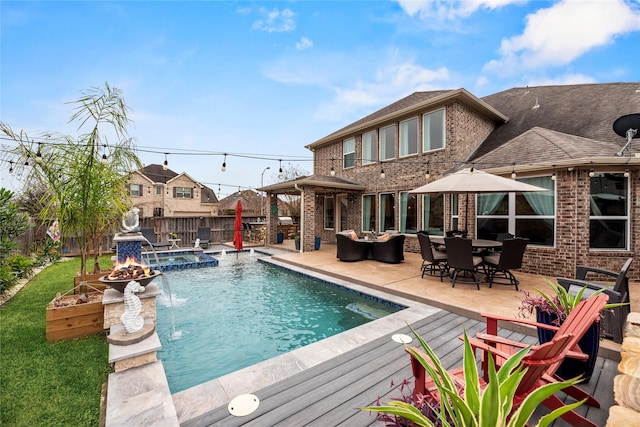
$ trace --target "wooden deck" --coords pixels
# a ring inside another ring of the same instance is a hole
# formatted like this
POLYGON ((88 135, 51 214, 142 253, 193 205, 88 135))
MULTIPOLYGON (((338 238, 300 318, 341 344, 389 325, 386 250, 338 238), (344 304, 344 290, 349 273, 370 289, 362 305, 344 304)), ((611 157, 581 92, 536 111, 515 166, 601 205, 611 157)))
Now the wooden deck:
MULTIPOLYGON (((259 409, 247 417, 234 417, 229 414, 226 406, 214 409, 181 425, 188 426, 358 426, 384 425, 376 420, 375 414, 357 409, 374 403, 380 398, 382 403, 401 396, 400 387, 404 380, 412 377, 408 357, 403 346, 391 340, 392 333, 253 393, 260 399, 259 409)), ((462 361, 462 342, 457 338, 465 329, 470 336, 484 329, 483 323, 442 310, 412 325, 433 348, 448 368, 460 366, 462 361)), ((582 387, 597 398, 602 405, 601 409, 582 406, 577 410, 599 425, 604 427, 608 414, 608 408, 613 405, 613 379, 616 374, 617 362, 607 359, 599 358, 591 381, 582 387)), ((535 338, 520 333, 502 330, 501 334, 510 338, 529 343, 534 342, 535 338)), ((406 395, 411 393, 412 383, 403 388, 406 395)), ((555 422, 556 427, 566 426, 565 422, 555 422)), ((396 332, 409 334, 408 327, 396 332)))

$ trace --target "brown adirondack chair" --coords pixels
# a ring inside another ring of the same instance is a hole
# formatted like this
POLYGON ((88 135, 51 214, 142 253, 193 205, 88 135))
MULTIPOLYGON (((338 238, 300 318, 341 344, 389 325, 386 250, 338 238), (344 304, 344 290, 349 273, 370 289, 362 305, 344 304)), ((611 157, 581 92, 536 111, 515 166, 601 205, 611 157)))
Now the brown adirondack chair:
MULTIPOLYGON (((476 340, 471 342, 472 346, 478 345, 477 340, 509 356, 524 348, 526 344, 498 336, 498 321, 522 324, 556 331, 556 335, 570 334, 572 336, 567 357, 577 359, 585 360, 589 357, 581 351, 578 343, 594 322, 598 320, 602 311, 608 300, 608 295, 600 294, 582 301, 574 308, 559 327, 522 319, 489 314, 482 314, 486 319, 486 332, 476 334, 476 340)), ((576 386, 569 386, 562 391, 578 400, 587 399, 586 404, 595 407, 600 407, 599 402, 592 396, 576 386)), ((549 365, 543 379, 548 383, 562 380, 554 374, 563 360, 559 360, 549 365)), ((485 351, 482 358, 483 362, 483 372, 487 373, 487 359, 485 351)), ((505 359, 500 357, 495 357, 496 365, 500 366, 505 359)), ((574 418, 575 425, 581 425, 582 420, 574 418)))
MULTIPOLYGON (((512 411, 515 411, 530 393, 547 383, 543 378, 547 371, 553 364, 562 362, 568 352, 574 336, 567 334, 556 334, 552 340, 544 344, 533 347, 520 363, 527 369, 515 393, 513 402, 512 411)), ((440 398, 438 390, 431 378, 427 377, 425 367, 409 352, 415 382, 413 394, 414 400, 418 400, 420 395, 425 396, 426 400, 432 402, 437 402, 440 398)), ((474 348, 479 348, 485 352, 491 352, 495 358, 507 359, 510 355, 470 337, 470 342, 474 348)), ((463 393, 464 375, 463 367, 448 371, 459 383, 460 392, 463 393)), ((586 422, 580 425, 598 427, 573 411, 569 411, 562 416, 567 421, 579 419, 586 422)), ((563 402, 555 396, 551 396, 542 404, 553 409, 564 406, 563 402)), ((483 389, 487 384, 485 379, 480 379, 480 385, 483 389)), ((421 353, 419 349, 412 347, 413 351, 421 353)))

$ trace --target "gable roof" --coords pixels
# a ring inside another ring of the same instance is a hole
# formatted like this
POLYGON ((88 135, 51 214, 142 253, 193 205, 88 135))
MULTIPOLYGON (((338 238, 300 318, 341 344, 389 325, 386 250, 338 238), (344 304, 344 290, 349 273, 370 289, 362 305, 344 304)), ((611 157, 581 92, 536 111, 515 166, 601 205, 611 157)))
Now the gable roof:
MULTIPOLYGON (((511 140, 536 127, 603 142, 602 151, 599 155, 613 156, 626 142, 626 138, 614 133, 613 126, 614 121, 625 114, 640 113, 640 85, 636 83, 607 83, 597 84, 564 85, 514 88, 481 98, 481 99, 510 117, 508 122, 497 126, 480 146, 471 160, 479 159, 511 140), (605 145, 612 142, 615 146, 605 145)), ((640 142, 632 144, 632 150, 637 152, 640 142)))
POLYGON ((499 111, 461 87, 455 90, 446 90, 423 92, 416 92, 389 105, 305 147, 311 150, 332 143, 336 140, 388 122, 419 109, 424 110, 431 108, 436 109, 455 101, 459 102, 465 105, 497 122, 504 123, 509 119, 499 111))

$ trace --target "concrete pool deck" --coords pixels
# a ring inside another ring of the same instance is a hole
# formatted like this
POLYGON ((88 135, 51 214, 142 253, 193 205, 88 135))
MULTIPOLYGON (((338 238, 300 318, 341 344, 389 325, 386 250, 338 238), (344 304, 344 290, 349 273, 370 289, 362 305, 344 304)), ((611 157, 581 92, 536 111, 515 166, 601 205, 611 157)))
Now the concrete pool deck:
MULTIPOLYGON (((472 318, 480 318, 480 313, 485 312, 516 316, 522 294, 511 287, 499 286, 490 289, 484 283, 480 291, 462 283, 453 288, 449 282, 430 277, 420 278, 421 258, 419 254, 405 253, 405 261, 401 264, 384 264, 373 261, 364 261, 356 263, 343 263, 335 258, 335 245, 324 244, 321 250, 307 253, 291 252, 286 244, 267 248, 260 246, 254 249, 269 253, 273 262, 306 273, 315 272, 320 278, 404 305, 409 308, 329 338, 172 395, 169 390, 161 361, 110 375, 107 395, 105 425, 181 425, 216 407, 225 406, 237 395, 256 391, 392 332, 443 309, 472 318)), ((545 285, 541 276, 518 273, 521 291, 545 285)), ((615 360, 619 358, 620 345, 604 339, 601 348, 601 356, 615 360)), ((207 249, 208 253, 231 248, 218 246, 207 249)))

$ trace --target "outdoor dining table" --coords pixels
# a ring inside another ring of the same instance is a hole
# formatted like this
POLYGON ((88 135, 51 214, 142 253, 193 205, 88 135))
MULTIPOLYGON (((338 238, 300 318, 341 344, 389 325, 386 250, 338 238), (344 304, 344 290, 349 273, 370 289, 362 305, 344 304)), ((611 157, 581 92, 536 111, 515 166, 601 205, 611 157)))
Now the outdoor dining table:
MULTIPOLYGON (((471 239, 472 243, 473 250, 480 249, 489 249, 498 248, 502 246, 502 242, 498 241, 491 240, 485 239, 471 239)), ((429 237, 432 243, 439 245, 445 245, 445 238, 442 236, 438 236, 430 235, 429 237)))

